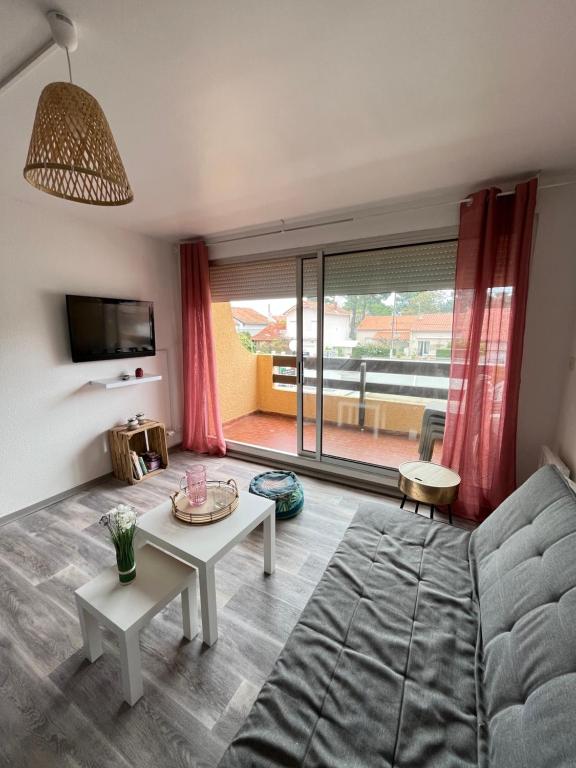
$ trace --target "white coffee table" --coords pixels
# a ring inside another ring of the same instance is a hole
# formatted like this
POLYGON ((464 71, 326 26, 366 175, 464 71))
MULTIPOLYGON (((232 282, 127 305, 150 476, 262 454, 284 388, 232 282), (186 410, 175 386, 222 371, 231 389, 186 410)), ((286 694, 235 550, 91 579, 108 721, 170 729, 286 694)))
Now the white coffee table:
POLYGON ((273 574, 275 566, 275 502, 241 490, 237 509, 228 517, 218 522, 206 525, 190 525, 173 517, 170 500, 141 516, 138 520, 137 535, 139 544, 147 541, 197 568, 199 579, 203 641, 211 647, 218 638, 215 577, 215 563, 236 544, 245 538, 255 528, 263 522, 264 544, 264 573, 273 574))

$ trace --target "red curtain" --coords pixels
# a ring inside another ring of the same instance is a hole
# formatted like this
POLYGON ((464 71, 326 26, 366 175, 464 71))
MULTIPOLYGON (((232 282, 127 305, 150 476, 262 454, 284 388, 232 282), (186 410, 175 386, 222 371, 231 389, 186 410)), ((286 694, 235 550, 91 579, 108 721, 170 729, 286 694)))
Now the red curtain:
POLYGON ((208 250, 205 242, 199 241, 180 245, 182 304, 184 401, 183 445, 185 449, 201 453, 224 455, 226 450, 218 402, 216 368, 211 316, 211 299, 209 283, 208 250))
POLYGON ((456 513, 476 521, 484 520, 516 487, 516 428, 532 235, 537 189, 537 179, 516 186, 515 194, 498 197, 499 189, 493 188, 476 192, 469 203, 463 203, 460 210, 460 225, 456 272, 451 372, 442 463, 456 470, 462 479, 456 513))

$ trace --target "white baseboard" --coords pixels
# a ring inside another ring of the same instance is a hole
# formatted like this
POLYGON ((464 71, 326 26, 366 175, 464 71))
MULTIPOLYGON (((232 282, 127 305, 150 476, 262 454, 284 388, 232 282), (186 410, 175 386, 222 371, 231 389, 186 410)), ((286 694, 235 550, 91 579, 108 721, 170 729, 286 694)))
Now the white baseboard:
POLYGON ((0 526, 48 507, 60 502, 72 496, 77 493, 95 486, 112 477, 114 477, 111 472, 59 493, 46 499, 44 499, 22 509, 13 511, 0 516, 0 526))
MULTIPOLYGON (((96 486, 113 477, 113 473, 109 472, 72 488, 59 493, 46 499, 41 500, 31 505, 21 509, 10 512, 0 516, 0 527, 14 520, 28 515, 51 506, 64 500, 78 493, 96 486)), ((175 444, 169 447, 169 452, 181 449, 181 440, 175 444)))

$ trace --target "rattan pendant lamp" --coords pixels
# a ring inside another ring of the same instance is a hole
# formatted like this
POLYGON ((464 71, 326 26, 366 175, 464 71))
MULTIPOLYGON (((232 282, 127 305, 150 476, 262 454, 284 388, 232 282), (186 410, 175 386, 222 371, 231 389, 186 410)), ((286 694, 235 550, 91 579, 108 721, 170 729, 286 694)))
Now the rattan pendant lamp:
POLYGON ((93 205, 112 206, 127 204, 133 200, 133 194, 113 136, 103 111, 93 95, 73 84, 69 54, 77 48, 77 32, 74 23, 67 17, 56 11, 50 11, 47 16, 55 42, 66 51, 70 82, 53 82, 46 86, 40 95, 27 158, 23 173, 26 180, 36 188, 49 194, 69 200, 93 205))

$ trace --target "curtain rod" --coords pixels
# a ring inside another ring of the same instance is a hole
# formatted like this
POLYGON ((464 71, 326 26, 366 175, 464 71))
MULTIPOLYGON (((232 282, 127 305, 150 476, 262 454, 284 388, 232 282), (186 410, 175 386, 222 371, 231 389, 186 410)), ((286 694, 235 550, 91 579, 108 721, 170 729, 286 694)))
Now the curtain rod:
MULTIPOLYGON (((376 210, 359 211, 355 213, 338 217, 333 215, 315 223, 309 222, 298 225, 297 220, 292 224, 287 220, 282 219, 277 222, 260 227, 259 231, 248 231, 244 234, 237 230, 232 231, 227 236, 225 232, 211 236, 187 238, 179 242, 183 244, 196 242, 204 239, 207 245, 213 245, 222 243, 235 242, 308 229, 323 227, 343 223, 347 223, 373 217, 378 217, 398 213, 417 211, 437 207, 449 207, 471 202, 473 198, 469 196, 459 200, 430 203, 419 205, 376 210)), ((539 186, 539 191, 567 186, 576 184, 576 179, 566 181, 546 184, 539 186)), ((509 196, 515 194, 515 190, 497 193, 497 197, 509 196)))

